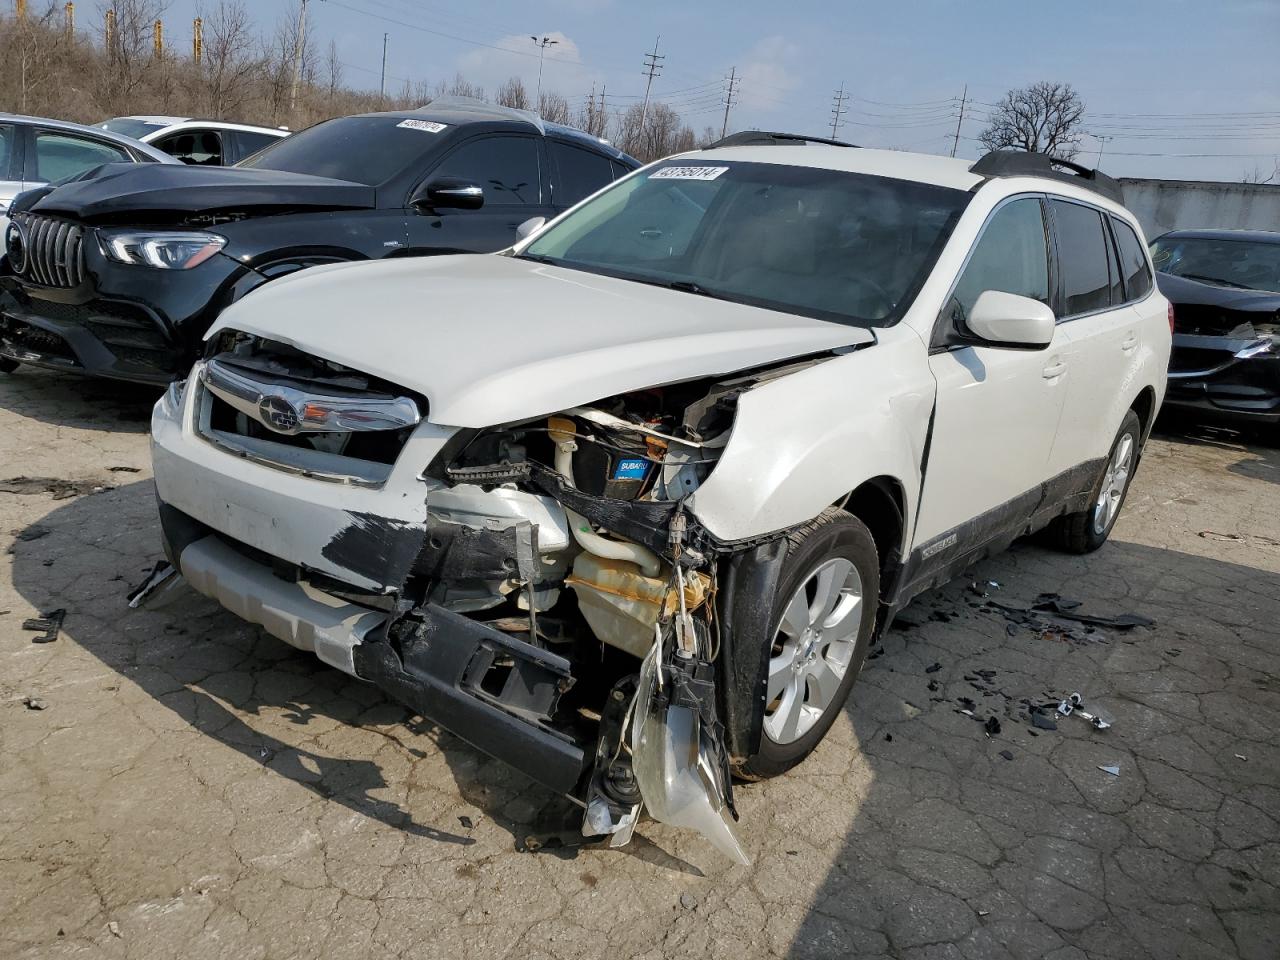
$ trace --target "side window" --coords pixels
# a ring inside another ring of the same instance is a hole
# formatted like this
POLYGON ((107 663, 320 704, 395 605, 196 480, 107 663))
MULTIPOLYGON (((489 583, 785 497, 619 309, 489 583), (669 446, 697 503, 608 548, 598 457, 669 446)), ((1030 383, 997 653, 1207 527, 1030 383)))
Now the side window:
POLYGON ((276 135, 249 131, 236 131, 235 135, 239 141, 241 157, 246 157, 254 153, 281 138, 276 135))
POLYGON ((212 130, 185 130, 154 141, 152 145, 187 164, 194 165, 223 165, 223 152, 221 134, 212 130))
POLYGON ((1113 216, 1111 220, 1119 249, 1120 267, 1129 301, 1139 300, 1146 296, 1152 288, 1153 281, 1149 266, 1141 244, 1136 234, 1128 224, 1113 216))
POLYGON ((987 223, 958 282, 949 305, 951 318, 962 323, 982 292, 993 290, 1024 296, 1046 304, 1050 303, 1047 240, 1040 199, 1030 197, 1014 200, 1001 207, 987 223))
POLYGON ((558 206, 570 206, 613 181, 613 175, 609 159, 598 154, 553 140, 547 140, 556 177, 553 181, 553 202, 558 206))
POLYGON ((76 175, 101 164, 132 160, 123 148, 71 134, 49 131, 37 131, 35 135, 36 170, 34 176, 27 178, 53 182, 76 175))
POLYGON ((1107 308, 1112 304, 1108 245, 1100 213, 1096 209, 1067 201, 1051 200, 1054 212, 1063 294, 1063 317, 1069 317, 1107 308))
POLYGON ((538 143, 533 137, 491 136, 464 144, 448 156, 431 175, 430 179, 456 177, 477 183, 484 189, 484 206, 509 205, 537 205, 541 202, 540 189, 538 143))
POLYGON ((0 124, 0 180, 15 179, 21 179, 21 170, 11 171, 11 166, 15 158, 15 130, 13 126, 8 124, 0 124))

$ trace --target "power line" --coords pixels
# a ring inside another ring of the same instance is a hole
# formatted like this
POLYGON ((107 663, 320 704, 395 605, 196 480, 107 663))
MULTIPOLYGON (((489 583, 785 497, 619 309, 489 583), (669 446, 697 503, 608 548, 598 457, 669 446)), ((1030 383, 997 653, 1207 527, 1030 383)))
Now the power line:
POLYGON ((730 110, 734 103, 737 87, 740 81, 736 74, 736 66, 731 68, 731 72, 727 80, 727 86, 725 91, 724 104, 724 117, 722 127, 722 138, 727 135, 727 129, 730 110))

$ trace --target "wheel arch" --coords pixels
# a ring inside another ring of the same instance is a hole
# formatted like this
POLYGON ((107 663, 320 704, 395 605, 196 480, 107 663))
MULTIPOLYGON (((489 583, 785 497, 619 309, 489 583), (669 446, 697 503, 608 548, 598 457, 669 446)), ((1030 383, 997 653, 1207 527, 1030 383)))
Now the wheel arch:
POLYGON ((881 598, 887 596, 887 590, 892 586, 893 574, 901 565, 906 553, 906 522, 907 512, 905 487, 899 480, 889 475, 882 475, 866 480, 834 505, 857 517, 868 529, 876 545, 881 576, 881 598))
POLYGON ((1137 395, 1130 407, 1138 417, 1141 427, 1141 435, 1144 442, 1149 435, 1154 423, 1156 408, 1156 392, 1152 386, 1146 385, 1137 395))

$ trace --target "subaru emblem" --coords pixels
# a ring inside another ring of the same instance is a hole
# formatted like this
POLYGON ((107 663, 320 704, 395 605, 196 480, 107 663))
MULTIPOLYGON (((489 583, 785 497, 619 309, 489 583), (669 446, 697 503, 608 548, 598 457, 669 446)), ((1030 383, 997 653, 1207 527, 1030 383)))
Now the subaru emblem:
POLYGON ((261 398, 259 405, 259 416, 264 425, 277 432, 285 434, 294 434, 298 432, 299 424, 299 416, 294 407, 283 397, 276 395, 261 398))

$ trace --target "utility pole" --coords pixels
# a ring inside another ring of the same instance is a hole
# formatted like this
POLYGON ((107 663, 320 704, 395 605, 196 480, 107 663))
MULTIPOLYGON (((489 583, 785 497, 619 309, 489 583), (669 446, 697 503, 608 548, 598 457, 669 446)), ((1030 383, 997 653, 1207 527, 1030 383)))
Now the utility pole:
POLYGON ((645 54, 645 74, 647 78, 646 88, 640 121, 640 129, 642 136, 645 125, 650 96, 651 85, 655 76, 661 74, 661 62, 666 57, 657 55, 660 34, 655 40, 654 52, 645 54))
POLYGON ((384 31, 381 72, 380 89, 380 105, 385 107, 385 89, 386 71, 387 51, 389 34, 384 31))
POLYGON ((842 122, 842 117, 846 110, 845 104, 849 97, 844 91, 842 82, 839 90, 835 92, 833 99, 832 116, 832 139, 836 138, 838 129, 842 122))
POLYGON ((1106 143, 1114 139, 1114 135, 1104 135, 1090 134, 1094 139, 1098 140, 1100 145, 1095 166, 1100 166, 1104 148, 1106 143))
POLYGON ((104 13, 104 38, 109 57, 114 60, 116 55, 116 13, 114 7, 107 9, 104 13))
POLYGON ((539 67, 537 87, 537 101, 535 106, 535 110, 540 116, 543 64, 545 51, 548 46, 558 44, 557 40, 552 39, 545 35, 541 37, 531 35, 531 39, 539 48, 539 67))
POLYGON ((193 21, 193 45, 192 54, 194 63, 197 67, 201 66, 203 49, 202 30, 202 18, 196 17, 193 21))
POLYGON ((163 25, 161 20, 157 19, 154 23, 153 28, 153 55, 155 60, 162 60, 164 55, 163 42, 163 25))
POLYGON ((26 0, 15 0, 15 11, 16 17, 20 20, 24 20, 26 16, 26 0))
POLYGON ((67 39, 70 40, 74 38, 74 10, 75 12, 74 3, 69 0, 64 7, 64 19, 67 39))
POLYGON ((605 134, 607 125, 607 109, 606 98, 607 84, 603 84, 601 89, 599 105, 597 116, 597 127, 593 134, 598 137, 603 138, 605 134))
POLYGON ((740 79, 736 77, 736 66, 731 69, 731 73, 727 80, 727 86, 725 96, 725 107, 724 118, 722 128, 722 138, 727 135, 727 128, 730 110, 735 101, 736 89, 740 79))
POLYGON ((293 74, 290 98, 290 105, 291 117, 296 111, 297 97, 301 74, 301 63, 305 31, 305 17, 307 0, 301 0, 300 5, 293 55, 293 74))
POLYGON ((951 153, 951 157, 955 157, 958 147, 958 142, 962 123, 964 118, 964 114, 967 98, 967 82, 963 90, 960 103, 959 114, 951 153))

